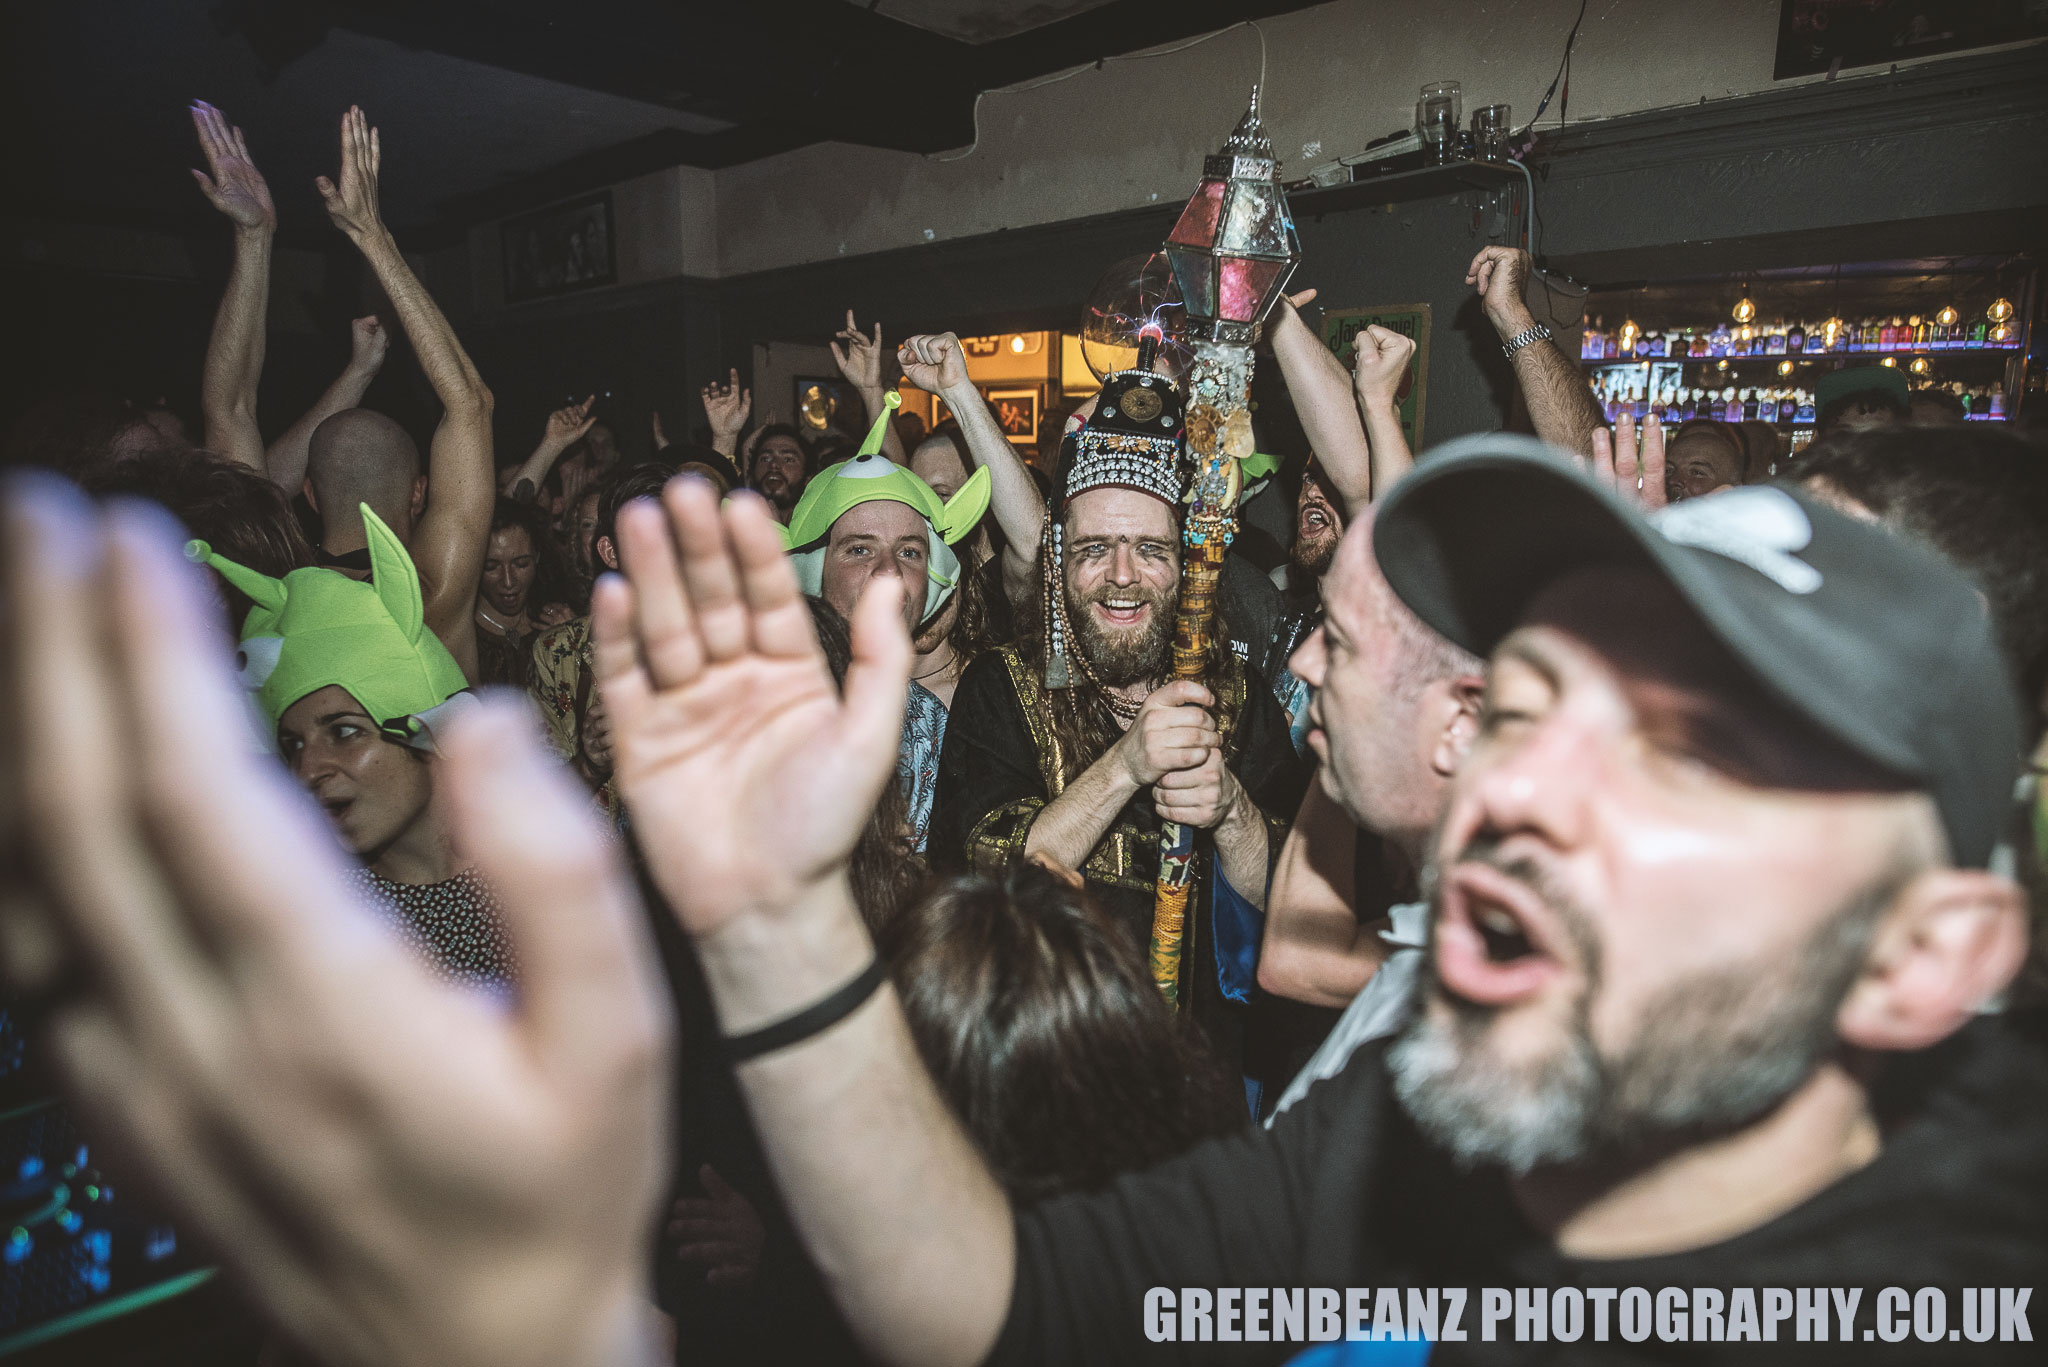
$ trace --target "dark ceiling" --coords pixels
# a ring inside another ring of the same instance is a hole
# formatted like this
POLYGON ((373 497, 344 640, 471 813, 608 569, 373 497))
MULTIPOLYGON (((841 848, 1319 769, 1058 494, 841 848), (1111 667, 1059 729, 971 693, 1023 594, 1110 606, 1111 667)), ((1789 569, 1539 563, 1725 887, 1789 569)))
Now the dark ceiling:
POLYGON ((207 98, 245 127, 254 154, 274 186, 287 237, 323 229, 311 177, 332 168, 335 122, 350 102, 361 103, 384 132, 386 218, 411 231, 450 236, 470 222, 669 165, 720 168, 828 139, 927 154, 970 144, 977 92, 1306 5, 1300 0, 894 0, 582 0, 574 4, 513 0, 16 0, 5 7, 13 126, 10 209, 57 220, 187 227, 208 215, 184 169, 197 161, 184 105, 207 98))

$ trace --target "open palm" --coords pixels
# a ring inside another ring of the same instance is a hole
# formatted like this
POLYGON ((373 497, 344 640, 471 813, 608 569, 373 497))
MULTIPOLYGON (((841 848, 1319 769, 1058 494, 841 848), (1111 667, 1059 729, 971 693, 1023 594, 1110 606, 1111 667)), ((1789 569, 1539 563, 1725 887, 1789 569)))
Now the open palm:
POLYGON ((894 579, 878 576, 853 615, 853 659, 842 698, 835 689, 792 569, 766 506, 752 494, 737 494, 722 511, 710 484, 686 477, 670 483, 659 507, 648 501, 623 508, 617 524, 626 579, 603 580, 593 600, 593 660, 611 724, 615 775, 660 887, 689 932, 705 936, 741 913, 784 907, 842 868, 894 768, 911 657, 894 579))
POLYGON ((386 923, 357 904, 328 824, 280 765, 254 752, 209 589, 177 550, 181 533, 164 514, 137 507, 102 513, 54 481, 1 498, 0 599, 36 645, 0 644, 0 716, 39 719, 0 746, 0 841, 25 855, 0 898, 0 976, 13 991, 45 991, 67 956, 79 986, 48 1017, 51 1053, 88 1125, 212 1245, 279 1324, 330 1363, 438 1367, 581 1362, 600 1305, 635 1312, 665 1159, 669 1020, 629 876, 516 704, 489 703, 444 736, 433 783, 456 839, 497 893, 521 969, 517 1003, 509 1008, 433 979, 386 923), (177 775, 207 774, 208 800, 191 802, 177 775), (62 947, 25 957, 23 944, 62 947))
POLYGON ((192 120, 211 174, 194 169, 192 174, 211 204, 242 229, 275 229, 277 215, 265 180, 254 164, 240 127, 231 127, 219 110, 200 100, 191 106, 192 120))

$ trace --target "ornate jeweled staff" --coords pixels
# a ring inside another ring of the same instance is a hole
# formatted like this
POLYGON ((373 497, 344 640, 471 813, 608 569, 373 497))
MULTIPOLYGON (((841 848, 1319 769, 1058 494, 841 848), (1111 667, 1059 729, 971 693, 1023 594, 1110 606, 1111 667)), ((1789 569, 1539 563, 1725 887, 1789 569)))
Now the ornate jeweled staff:
MULTIPOLYGON (((1216 595, 1225 553, 1236 531, 1242 479, 1238 461, 1253 454, 1253 431, 1246 403, 1259 327, 1300 259, 1298 239, 1277 173, 1277 158, 1260 121, 1256 85, 1246 112, 1218 154, 1205 157, 1202 179, 1164 246, 1186 308, 1184 339, 1194 347, 1185 428, 1192 466, 1173 654, 1175 680, 1203 680, 1216 626, 1216 595)), ((1150 953, 1152 975, 1169 1002, 1178 1003, 1179 970, 1192 875, 1193 831, 1171 822, 1164 825, 1150 953)))

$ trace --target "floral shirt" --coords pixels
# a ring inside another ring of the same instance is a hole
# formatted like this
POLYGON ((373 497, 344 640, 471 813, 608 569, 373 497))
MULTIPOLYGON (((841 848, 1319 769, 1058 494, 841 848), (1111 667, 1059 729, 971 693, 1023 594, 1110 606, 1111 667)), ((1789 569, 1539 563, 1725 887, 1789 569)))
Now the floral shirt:
POLYGON ((599 763, 586 752, 583 733, 593 707, 599 705, 595 689, 590 640, 590 618, 586 615, 541 632, 533 641, 528 687, 543 716, 550 742, 564 761, 593 787, 596 806, 616 824, 622 812, 611 778, 609 760, 599 763))

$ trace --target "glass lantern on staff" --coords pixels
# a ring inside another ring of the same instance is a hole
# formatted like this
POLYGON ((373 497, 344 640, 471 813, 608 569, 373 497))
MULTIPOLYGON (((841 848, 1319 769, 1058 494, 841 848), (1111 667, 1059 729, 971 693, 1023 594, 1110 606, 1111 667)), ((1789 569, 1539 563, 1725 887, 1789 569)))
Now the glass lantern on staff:
MULTIPOLYGON (((1299 242, 1278 174, 1278 161, 1262 125, 1255 86, 1247 110, 1219 152, 1204 159, 1201 181, 1163 247, 1186 312, 1179 339, 1192 349, 1185 428, 1193 472, 1184 520, 1181 581, 1173 650, 1175 680, 1201 680, 1216 627, 1216 596, 1225 554, 1236 530, 1242 459, 1253 454, 1253 431, 1246 403, 1259 327, 1299 262, 1299 242)), ((1194 832, 1169 821, 1164 827, 1150 951, 1151 974, 1167 1000, 1177 1003, 1180 960, 1193 870, 1194 832)))

